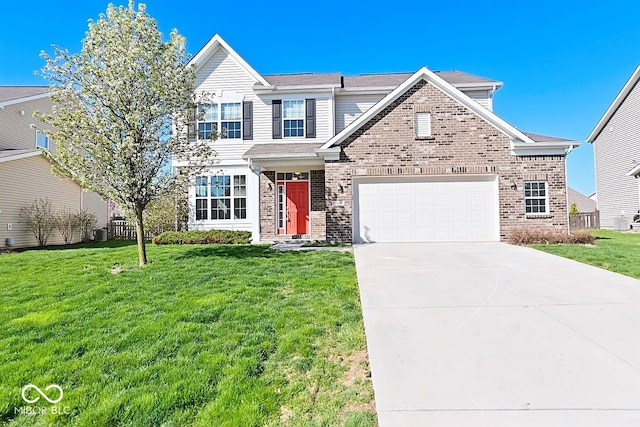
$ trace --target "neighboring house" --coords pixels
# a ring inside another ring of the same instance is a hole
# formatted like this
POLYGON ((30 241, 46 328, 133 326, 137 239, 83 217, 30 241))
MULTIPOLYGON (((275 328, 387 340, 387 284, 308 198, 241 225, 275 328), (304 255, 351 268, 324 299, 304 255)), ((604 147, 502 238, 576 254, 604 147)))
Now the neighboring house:
MULTIPOLYGON (((40 123, 33 116, 34 111, 51 112, 51 103, 48 93, 48 87, 40 86, 0 86, 0 248, 6 247, 7 238, 14 238, 15 247, 25 247, 38 245, 34 236, 26 230, 19 217, 21 209, 29 206, 38 198, 51 200, 55 210, 69 209, 72 213, 82 208, 96 214, 99 228, 107 225, 107 206, 96 194, 84 191, 73 181, 60 179, 51 172, 51 163, 40 153, 40 148, 56 151, 56 143, 40 132, 46 125, 40 123)), ((54 230, 48 244, 60 244, 64 242, 58 232, 54 230)), ((79 241, 79 234, 74 241, 79 241)))
MULTIPOLYGON (((579 142, 522 132, 492 113, 493 93, 502 86, 501 82, 460 72, 435 72, 423 68, 414 73, 370 74, 343 77, 340 73, 260 75, 217 34, 191 59, 197 68, 196 92, 216 95, 211 105, 202 106, 198 122, 192 124, 191 138, 205 138, 212 129, 223 129, 223 137, 213 142, 218 155, 208 169, 196 178, 190 190, 190 228, 252 230, 254 241, 299 238, 346 242, 399 241, 496 241, 506 239, 512 230, 520 228, 568 230, 567 193, 565 178, 565 155, 579 142)), ((175 168, 187 164, 174 158, 175 168)))
POLYGON ((597 205, 596 201, 586 196, 572 188, 567 186, 568 194, 568 203, 569 209, 574 202, 577 208, 580 213, 588 213, 593 212, 597 210, 597 205))
POLYGON ((593 143, 594 151, 597 202, 600 213, 600 223, 602 228, 614 228, 614 219, 617 219, 616 223, 624 226, 633 220, 633 215, 640 209, 638 182, 634 177, 634 170, 638 171, 638 165, 640 161, 640 87, 638 83, 640 79, 640 65, 620 91, 586 140, 593 143))

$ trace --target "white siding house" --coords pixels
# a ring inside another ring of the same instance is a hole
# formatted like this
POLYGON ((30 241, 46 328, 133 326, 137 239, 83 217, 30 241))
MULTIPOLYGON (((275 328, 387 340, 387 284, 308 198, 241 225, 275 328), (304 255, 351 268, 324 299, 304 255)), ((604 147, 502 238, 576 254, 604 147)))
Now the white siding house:
POLYGON ((614 228, 614 219, 622 218, 621 224, 627 224, 632 221, 634 215, 640 208, 638 181, 630 171, 638 166, 640 159, 640 65, 634 72, 590 134, 586 141, 593 143, 594 151, 597 202, 600 213, 601 228, 614 228))

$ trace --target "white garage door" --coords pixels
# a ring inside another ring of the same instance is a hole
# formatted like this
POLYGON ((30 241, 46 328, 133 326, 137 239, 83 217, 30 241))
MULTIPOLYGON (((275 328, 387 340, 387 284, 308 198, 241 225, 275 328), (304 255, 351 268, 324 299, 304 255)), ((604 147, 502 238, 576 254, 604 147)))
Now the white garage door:
POLYGON ((388 178, 354 179, 353 193, 354 221, 354 242, 419 242, 442 241, 499 241, 497 182, 495 176, 458 177, 442 177, 418 178, 388 178))

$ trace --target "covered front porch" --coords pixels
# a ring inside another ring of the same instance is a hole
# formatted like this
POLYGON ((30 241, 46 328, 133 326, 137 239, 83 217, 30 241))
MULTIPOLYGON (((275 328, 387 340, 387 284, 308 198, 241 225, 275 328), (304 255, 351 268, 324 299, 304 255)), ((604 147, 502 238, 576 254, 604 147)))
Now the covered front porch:
POLYGON ((249 161, 253 170, 259 174, 259 236, 254 236, 254 240, 326 240, 325 185, 324 160, 315 152, 322 144, 300 143, 267 144, 255 145, 242 156, 249 161))

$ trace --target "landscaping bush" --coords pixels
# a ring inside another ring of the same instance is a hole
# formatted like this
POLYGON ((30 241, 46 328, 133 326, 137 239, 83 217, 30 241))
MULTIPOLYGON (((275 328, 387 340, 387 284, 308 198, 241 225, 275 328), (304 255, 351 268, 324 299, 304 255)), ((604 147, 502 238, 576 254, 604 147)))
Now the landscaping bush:
POLYGON ((28 207, 22 208, 19 214, 21 221, 25 226, 25 229, 33 234, 37 241, 39 246, 45 246, 52 233, 56 228, 56 216, 53 209, 53 205, 50 199, 37 199, 28 207))
POLYGON ((69 243, 73 240, 73 236, 75 232, 79 227, 78 221, 75 214, 74 214, 69 210, 63 210, 58 212, 55 216, 55 226, 58 231, 64 239, 65 244, 69 243))
POLYGON ((173 231, 165 232, 153 238, 153 243, 157 245, 170 244, 247 244, 251 242, 251 232, 247 231, 215 230, 195 230, 179 232, 173 231))
POLYGON ((89 210, 81 209, 75 214, 75 218, 79 228, 82 241, 84 242, 88 242, 92 239, 93 231, 97 225, 97 218, 95 214, 88 211, 89 210))
POLYGON ((588 230, 578 230, 569 234, 559 231, 543 229, 530 229, 520 228, 512 231, 509 235, 508 242, 515 245, 550 244, 594 244, 595 238, 588 230))

